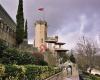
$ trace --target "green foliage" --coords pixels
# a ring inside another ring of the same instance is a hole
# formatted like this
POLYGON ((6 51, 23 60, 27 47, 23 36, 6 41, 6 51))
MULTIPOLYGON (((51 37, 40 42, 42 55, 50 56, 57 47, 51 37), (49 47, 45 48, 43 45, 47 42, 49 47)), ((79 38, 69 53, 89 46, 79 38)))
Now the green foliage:
POLYGON ((2 59, 4 51, 7 47, 5 43, 4 42, 0 40, 0 64, 2 61, 2 59))
POLYGON ((27 52, 22 52, 15 48, 9 48, 2 42, 0 42, 0 63, 5 64, 16 64, 21 65, 30 64, 43 65, 47 65, 47 64, 44 60, 44 58, 42 54, 38 53, 34 53, 34 54, 27 52))
POLYGON ((52 76, 52 75, 57 73, 61 71, 59 68, 49 67, 51 66, 47 67, 49 66, 42 66, 30 65, 26 65, 22 66, 21 64, 21 66, 15 65, 7 65, 3 66, 5 67, 5 75, 2 76, 5 78, 4 80, 8 79, 6 80, 10 79, 8 80, 23 80, 23 79, 27 80, 25 79, 30 80, 45 80, 43 79, 50 77, 48 76, 52 76))
POLYGON ((45 66, 43 65, 48 65, 46 61, 44 61, 44 57, 43 54, 42 54, 38 52, 37 53, 33 53, 32 56, 33 56, 35 60, 34 64, 36 65, 40 65, 45 66))
POLYGON ((5 73, 7 73, 7 75, 15 77, 21 74, 22 72, 22 70, 20 66, 15 65, 11 66, 12 65, 5 65, 5 73))
POLYGON ((100 80, 100 77, 98 77, 95 75, 90 74, 89 77, 91 80, 100 80))
POLYGON ((17 53, 19 52, 15 49, 7 48, 4 52, 2 56, 2 63, 5 64, 11 64, 16 63, 16 62, 18 55, 17 53))
POLYGON ((76 63, 76 62, 75 58, 73 54, 71 54, 69 58, 71 62, 76 63))
POLYGON ((39 65, 45 66, 49 64, 43 60, 40 60, 39 63, 39 65))
POLYGON ((17 44, 19 44, 23 42, 24 36, 24 20, 23 7, 23 0, 19 0, 18 11, 17 10, 16 20, 17 24, 16 29, 16 38, 17 44))
POLYGON ((25 26, 25 33, 24 38, 27 39, 27 21, 26 19, 25 26))
POLYGON ((64 52, 60 53, 59 54, 59 58, 61 58, 62 59, 60 63, 65 63, 68 59, 68 55, 64 52))
POLYGON ((86 80, 100 80, 100 77, 96 76, 98 75, 93 75, 83 71, 84 78, 86 78, 86 80))
POLYGON ((0 52, 7 48, 7 46, 4 42, 0 40, 0 52))
POLYGON ((35 58, 34 57, 31 53, 23 52, 18 53, 20 54, 20 56, 18 60, 18 64, 22 65, 22 64, 26 65, 24 64, 35 64, 35 58))
POLYGON ((0 64, 0 76, 3 76, 5 71, 5 69, 4 65, 0 64))
POLYGON ((43 55, 39 53, 35 53, 34 55, 28 52, 21 52, 14 48, 8 48, 5 50, 4 51, 1 58, 1 63, 4 64, 16 64, 21 65, 30 64, 43 65, 47 65, 47 64, 43 59, 43 55))
POLYGON ((31 53, 21 52, 14 48, 8 48, 8 50, 7 48, 3 54, 2 59, 2 63, 5 64, 20 64, 18 65, 23 64, 34 64, 35 61, 34 58, 31 53))
POLYGON ((12 65, 5 65, 5 75, 4 75, 6 79, 15 80, 22 80, 22 78, 23 78, 25 74, 25 70, 24 66, 12 65))

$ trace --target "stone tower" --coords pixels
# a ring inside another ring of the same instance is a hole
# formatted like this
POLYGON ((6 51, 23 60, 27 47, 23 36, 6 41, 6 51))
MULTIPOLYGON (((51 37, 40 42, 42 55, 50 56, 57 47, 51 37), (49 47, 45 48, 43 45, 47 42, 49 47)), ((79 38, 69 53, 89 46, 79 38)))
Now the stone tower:
POLYGON ((41 45, 45 45, 46 44, 45 41, 47 37, 47 22, 42 20, 39 20, 35 22, 35 47, 37 47, 39 49, 41 45))

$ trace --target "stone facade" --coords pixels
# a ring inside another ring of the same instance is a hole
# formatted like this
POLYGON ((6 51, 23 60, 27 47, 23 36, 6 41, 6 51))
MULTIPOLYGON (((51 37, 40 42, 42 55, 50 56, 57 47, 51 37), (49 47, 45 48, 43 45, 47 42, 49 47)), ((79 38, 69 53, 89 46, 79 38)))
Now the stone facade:
POLYGON ((16 24, 15 23, 5 10, 1 5, 0 3, 0 40, 4 41, 4 43, 5 41, 8 46, 15 46, 16 44, 16 24))
POLYGON ((44 21, 38 20, 40 21, 36 21, 35 26, 35 47, 37 47, 39 49, 42 44, 44 45, 45 43, 45 41, 47 37, 47 23, 48 22, 44 21))
POLYGON ((47 27, 47 22, 43 20, 39 20, 35 22, 35 40, 34 44, 35 42, 35 47, 39 49, 38 50, 42 53, 45 53, 43 54, 44 56, 44 60, 48 62, 47 63, 50 65, 53 65, 58 66, 61 62, 62 59, 60 55, 63 53, 64 54, 66 54, 67 50, 62 48, 61 46, 65 44, 66 43, 60 42, 58 42, 58 36, 50 37, 47 36, 47 31, 48 25, 47 27), (47 51, 46 52, 46 53, 43 52, 47 51))

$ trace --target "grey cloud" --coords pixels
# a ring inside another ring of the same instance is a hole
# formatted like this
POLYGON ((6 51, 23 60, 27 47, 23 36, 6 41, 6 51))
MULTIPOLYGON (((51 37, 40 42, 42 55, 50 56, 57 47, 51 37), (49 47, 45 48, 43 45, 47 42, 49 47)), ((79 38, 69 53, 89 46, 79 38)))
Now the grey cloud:
MULTIPOLYGON (((60 33, 64 33, 61 35, 65 34, 64 35, 70 34, 72 35, 74 33, 78 33, 80 30, 80 21, 79 19, 80 15, 85 14, 87 16, 87 20, 89 21, 87 25, 85 27, 83 32, 88 34, 90 35, 91 34, 95 34, 93 35, 97 34, 100 29, 99 27, 100 23, 99 24, 100 20, 100 17, 98 18, 93 18, 93 16, 95 13, 99 15, 100 16, 100 0, 24 0, 24 12, 25 18, 29 19, 28 20, 29 40, 32 41, 33 41, 34 37, 34 24, 35 20, 39 19, 40 15, 37 9, 41 7, 45 8, 44 9, 44 12, 41 14, 44 16, 48 23, 48 31, 50 35, 54 34, 55 33, 64 27, 65 27, 63 32, 60 31, 60 33)), ((13 18, 15 20, 16 11, 18 3, 18 0, 0 0, 2 1, 2 5, 4 5, 4 6, 8 12, 13 18), (12 2, 12 6, 11 4, 12 2)), ((68 37, 66 36, 66 38, 70 38, 68 37)))

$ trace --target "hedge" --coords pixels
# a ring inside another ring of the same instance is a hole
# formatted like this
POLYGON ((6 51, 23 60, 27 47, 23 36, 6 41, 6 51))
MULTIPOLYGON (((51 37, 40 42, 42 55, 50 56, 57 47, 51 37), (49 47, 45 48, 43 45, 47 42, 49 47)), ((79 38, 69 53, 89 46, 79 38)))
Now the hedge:
POLYGON ((1 68, 0 69, 0 78, 1 76, 0 80, 43 80, 61 71, 59 68, 57 68, 49 66, 43 66, 29 65, 0 65, 1 66, 3 67, 1 68))
POLYGON ((88 72, 83 72, 83 73, 87 79, 88 80, 88 79, 91 80, 100 80, 100 79, 99 75, 95 75, 87 73, 88 72))
POLYGON ((19 48, 10 48, 7 46, 6 45, 4 42, 0 41, 0 64, 13 64, 22 65, 26 65, 30 64, 37 65, 47 66, 48 64, 45 60, 44 62, 44 58, 43 54, 42 54, 38 52, 34 51, 34 53, 26 52, 21 51, 23 50, 19 50, 19 48))

